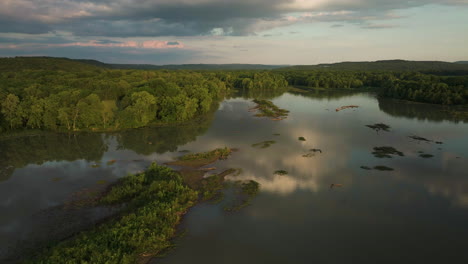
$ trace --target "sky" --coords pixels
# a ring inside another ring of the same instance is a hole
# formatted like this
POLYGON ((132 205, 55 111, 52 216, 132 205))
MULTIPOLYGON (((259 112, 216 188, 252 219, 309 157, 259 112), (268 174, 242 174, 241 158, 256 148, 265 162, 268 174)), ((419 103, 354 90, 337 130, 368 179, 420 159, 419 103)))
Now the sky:
POLYGON ((108 63, 144 63, 153 64, 226 63, 276 64, 287 65, 328 63, 344 61, 370 61, 390 59, 454 61, 468 60, 468 0, 265 0, 0 0, 0 57, 29 56, 49 56, 99 60, 108 63))

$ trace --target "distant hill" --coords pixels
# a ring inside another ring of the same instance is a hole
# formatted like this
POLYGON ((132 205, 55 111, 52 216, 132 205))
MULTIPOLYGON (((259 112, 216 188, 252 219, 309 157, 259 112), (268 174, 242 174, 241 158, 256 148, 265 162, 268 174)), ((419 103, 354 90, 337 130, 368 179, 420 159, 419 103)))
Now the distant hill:
POLYGON ((69 72, 76 71, 91 71, 101 69, 100 67, 75 60, 65 58, 43 57, 17 57, 13 58, 0 58, 0 71, 7 71, 30 70, 60 70, 69 72))
POLYGON ((83 60, 79 60, 79 61, 102 67, 113 69, 132 69, 155 70, 160 70, 164 69, 171 70, 268 70, 280 68, 285 67, 285 65, 273 65, 251 64, 192 64, 170 65, 162 65, 140 64, 108 64, 97 61, 83 60))
POLYGON ((460 63, 454 63, 438 61, 416 61, 394 60, 381 60, 383 61, 365 62, 344 62, 329 64, 307 65, 300 65, 282 68, 282 70, 315 70, 319 69, 342 70, 348 70, 367 71, 371 70, 394 71, 417 71, 431 73, 444 73, 448 72, 468 74, 468 65, 460 63))
POLYGON ((0 71, 13 71, 22 69, 39 70, 61 70, 65 71, 86 70, 94 70, 102 68, 111 69, 132 69, 155 70, 160 70, 164 69, 171 70, 270 70, 285 67, 288 65, 274 65, 252 64, 193 64, 171 65, 132 64, 111 64, 89 59, 74 59, 50 57, 16 57, 14 58, 0 58, 0 71))
POLYGON ((101 62, 96 60, 82 59, 75 59, 48 57, 17 57, 13 58, 0 58, 0 71, 13 71, 27 69, 36 70, 40 69, 45 70, 80 71, 85 70, 90 71, 102 69, 129 69, 160 70, 164 69, 171 70, 322 70, 326 69, 331 70, 375 71, 417 71, 425 73, 444 75, 468 75, 468 61, 462 61, 454 63, 438 61, 416 61, 394 60, 387 60, 371 62, 344 62, 328 64, 287 66, 283 65, 243 64, 193 64, 171 65, 131 64, 110 64, 101 62))

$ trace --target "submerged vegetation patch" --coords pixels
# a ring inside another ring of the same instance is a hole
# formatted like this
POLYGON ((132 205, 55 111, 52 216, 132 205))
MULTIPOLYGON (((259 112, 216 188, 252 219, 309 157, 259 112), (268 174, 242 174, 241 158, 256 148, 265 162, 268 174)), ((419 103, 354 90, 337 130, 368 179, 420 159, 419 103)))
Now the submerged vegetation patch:
POLYGON ((395 169, 385 166, 379 165, 374 167, 375 170, 384 171, 392 171, 395 169))
POLYGON ((224 148, 219 148, 211 151, 199 153, 187 154, 183 156, 178 158, 178 160, 171 162, 166 163, 169 165, 173 165, 198 168, 214 162, 218 160, 226 159, 232 152, 234 150, 226 147, 224 148))
POLYGON ((392 171, 395 169, 386 166, 380 165, 376 166, 373 166, 375 167, 371 168, 367 166, 360 166, 361 169, 367 170, 371 170, 386 171, 392 171))
POLYGON ((336 112, 338 112, 342 110, 354 108, 358 108, 360 106, 354 105, 350 105, 346 106, 343 106, 336 109, 336 112))
POLYGON ((382 123, 376 123, 378 124, 370 125, 365 125, 368 127, 376 131, 377 132, 381 131, 382 130, 388 132, 390 128, 391 127, 387 125, 382 123))
POLYGON ((422 137, 414 135, 413 136, 409 136, 409 138, 410 138, 417 141, 422 142, 433 143, 438 144, 442 144, 444 143, 440 141, 436 141, 432 140, 422 137))
POLYGON ((287 171, 283 170, 278 170, 273 173, 276 175, 286 175, 289 173, 287 171))
POLYGON ((315 156, 317 152, 322 153, 322 150, 321 149, 317 149, 313 148, 314 149, 310 149, 309 151, 310 152, 301 156, 307 158, 313 157, 315 156))
POLYGON ((249 205, 253 199, 258 193, 260 186, 258 182, 251 180, 243 182, 242 181, 238 181, 234 183, 234 187, 236 190, 236 197, 231 205, 225 206, 224 209, 226 211, 237 211, 249 205))
POLYGON ((260 112, 255 115, 255 116, 260 117, 268 117, 276 121, 282 120, 288 117, 289 111, 285 109, 282 109, 277 106, 272 102, 268 100, 262 100, 256 99, 252 101, 257 104, 255 107, 250 109, 249 111, 253 111, 257 110, 260 112))
POLYGON ((298 140, 301 141, 305 141, 307 140, 303 137, 298 137, 298 140))
POLYGON ((435 156, 431 154, 422 153, 424 154, 420 154, 419 157, 426 158, 431 158, 435 156))
POLYGON ((375 157, 380 158, 392 158, 392 155, 404 156, 403 152, 401 152, 392 147, 386 146, 382 146, 384 147, 374 147, 374 151, 372 153, 375 157))
POLYGON ((276 143, 276 141, 265 141, 257 143, 251 145, 252 147, 257 148, 267 148, 276 143))

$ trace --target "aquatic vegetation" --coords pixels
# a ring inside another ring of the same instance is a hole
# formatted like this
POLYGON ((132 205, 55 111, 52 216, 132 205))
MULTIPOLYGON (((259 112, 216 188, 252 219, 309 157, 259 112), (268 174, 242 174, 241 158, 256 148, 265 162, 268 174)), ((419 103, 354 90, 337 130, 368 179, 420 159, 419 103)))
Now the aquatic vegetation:
POLYGON ((432 140, 422 137, 413 135, 414 136, 409 136, 409 138, 413 139, 413 140, 426 142, 431 143, 439 144, 443 144, 444 143, 440 141, 436 141, 432 140))
POLYGON ((365 125, 368 127, 376 131, 377 132, 381 131, 382 130, 388 132, 390 128, 391 127, 387 125, 382 123, 376 123, 378 124, 370 125, 365 125))
POLYGON ((380 165, 376 166, 372 168, 371 168, 367 166, 362 166, 359 168, 366 170, 371 170, 375 169, 373 170, 386 171, 393 171, 394 169, 392 168, 380 165))
POLYGON ((232 152, 234 150, 226 147, 224 148, 219 148, 211 151, 199 153, 187 154, 183 156, 178 158, 178 160, 172 162, 166 163, 169 165, 176 165, 181 166, 198 168, 212 163, 218 160, 226 159, 232 152))
POLYGON ((314 149, 316 148, 308 150, 310 151, 310 152, 306 154, 302 155, 302 157, 309 158, 315 156, 316 153, 318 152, 322 153, 322 150, 320 149, 314 149))
POLYGON ((107 181, 105 180, 100 180, 95 183, 102 185, 107 183, 107 181))
POLYGON ((220 196, 218 195, 222 195, 222 191, 225 187, 225 177, 230 174, 234 173, 237 171, 234 169, 228 169, 221 173, 204 178, 201 180, 199 185, 196 189, 198 190, 201 195, 201 199, 207 201, 205 200, 210 200, 220 196))
POLYGON ((257 104, 255 107, 250 109, 249 111, 257 110, 261 113, 259 113, 254 116, 261 117, 269 117, 273 120, 277 121, 285 119, 288 115, 289 111, 284 109, 282 109, 277 106, 270 101, 266 100, 262 100, 256 99, 252 101, 257 104))
POLYGON ((267 148, 276 143, 276 141, 264 141, 262 142, 256 143, 251 145, 252 147, 267 148))
POLYGON ((419 141, 431 142, 433 141, 419 136, 409 136, 409 138, 419 141))
POLYGON ((112 165, 116 163, 116 160, 109 160, 107 163, 108 166, 112 165))
POLYGON ((384 171, 392 171, 395 169, 385 166, 379 165, 374 167, 375 170, 384 171))
POLYGON ((372 153, 375 157, 380 158, 392 158, 392 155, 404 156, 403 152, 401 152, 392 147, 386 146, 382 146, 384 147, 374 147, 374 151, 372 153))
POLYGON ((430 154, 420 154, 419 156, 423 158, 431 158, 435 156, 431 154, 430 154))
POLYGON ((261 185, 257 182, 252 180, 250 180, 245 182, 239 181, 235 182, 235 184, 238 190, 237 193, 238 197, 235 199, 234 203, 229 206, 225 206, 224 209, 226 211, 237 211, 249 205, 250 203, 255 197, 258 193, 260 186, 261 185))
POLYGON ((356 105, 349 105, 347 106, 343 106, 336 109, 336 112, 338 112, 345 109, 356 108, 360 107, 356 105))
POLYGON ((278 170, 273 173, 276 175, 286 175, 289 173, 287 171, 283 170, 278 170))
POLYGON ((332 189, 338 187, 343 187, 343 184, 333 184, 335 183, 331 184, 329 188, 332 189))
POLYGON ((301 141, 305 141, 307 140, 303 137, 298 137, 298 140, 301 141))
POLYGON ((189 150, 181 150, 177 152, 181 153, 188 153, 191 151, 189 150))
POLYGON ((62 180, 64 178, 60 177, 53 177, 51 180, 51 181, 56 182, 58 182, 62 180))
POLYGON ((282 134, 278 133, 276 133, 272 135, 276 136, 280 136, 282 134))
POLYGON ((182 177, 169 168, 152 164, 150 168, 143 173, 122 178, 118 184, 113 185, 107 194, 98 203, 111 205, 116 204, 126 204, 125 208, 120 216, 104 223, 87 231, 82 232, 72 239, 57 243, 46 249, 37 257, 25 263, 64 263, 72 261, 76 263, 139 263, 147 261, 151 257, 156 256, 160 252, 172 246, 170 239, 175 235, 175 227, 181 217, 197 200, 197 193, 183 184, 182 177))

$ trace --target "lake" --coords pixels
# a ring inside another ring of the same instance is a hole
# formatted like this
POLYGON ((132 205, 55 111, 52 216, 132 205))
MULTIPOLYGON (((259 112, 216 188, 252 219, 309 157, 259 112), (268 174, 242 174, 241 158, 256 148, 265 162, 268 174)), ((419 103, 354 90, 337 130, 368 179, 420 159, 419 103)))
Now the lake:
POLYGON ((31 249, 49 238, 97 221, 113 213, 111 209, 82 210, 77 213, 65 213, 59 208, 87 190, 99 190, 123 176, 143 170, 154 161, 162 164, 184 154, 180 151, 200 152, 226 146, 240 149, 229 158, 211 165, 218 172, 228 168, 242 168, 242 174, 229 177, 235 180, 253 179, 261 184, 260 192, 251 205, 238 212, 226 213, 219 204, 202 203, 191 209, 184 219, 180 229, 186 230, 185 235, 175 240, 177 247, 163 258, 155 259, 154 263, 381 263, 468 263, 468 148, 468 124, 449 115, 444 107, 377 98, 374 94, 364 92, 318 91, 309 93, 286 93, 272 98, 276 105, 290 111, 289 117, 281 122, 255 116, 249 109, 255 105, 249 97, 234 96, 222 102, 215 113, 183 126, 137 129, 105 134, 93 133, 68 134, 44 133, 0 139, 0 257, 19 250, 31 249), (380 159, 372 154, 374 147, 390 146, 404 154, 380 159), (389 124, 389 131, 375 131, 365 125, 389 124), (268 148, 251 147, 262 141, 276 141, 268 148), (336 107, 358 104, 359 108, 347 109, 337 112, 336 107), (375 170, 374 166, 384 166, 394 171, 375 170), (288 175, 275 175, 276 170, 286 170, 288 175), (415 140, 409 136, 419 136, 432 141, 415 140), (423 158, 425 153, 433 156, 423 158))

